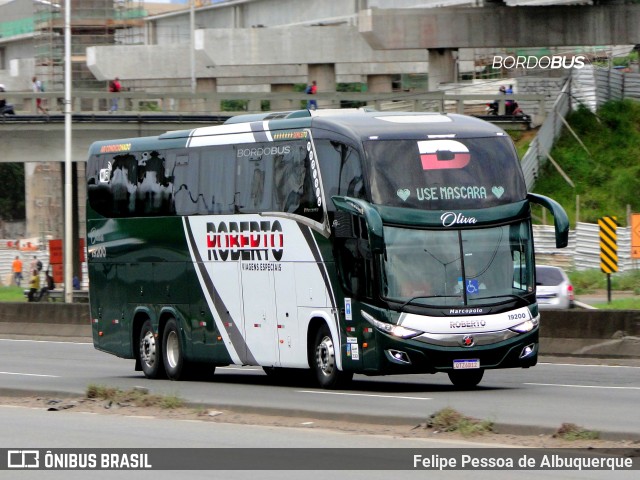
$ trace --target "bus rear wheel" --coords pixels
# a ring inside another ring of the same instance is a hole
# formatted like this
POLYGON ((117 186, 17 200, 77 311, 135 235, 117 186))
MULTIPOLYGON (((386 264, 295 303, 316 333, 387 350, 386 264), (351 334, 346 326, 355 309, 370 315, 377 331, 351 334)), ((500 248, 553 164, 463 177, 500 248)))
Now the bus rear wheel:
POLYGON ((449 379, 455 387, 462 389, 470 389, 475 387, 479 384, 483 377, 484 373, 484 369, 474 369, 470 370, 455 370, 448 372, 449 379))
POLYGON ((329 329, 325 324, 318 330, 314 344, 315 360, 313 366, 317 380, 320 386, 327 389, 338 388, 346 384, 352 379, 353 373, 339 370, 336 363, 336 352, 333 340, 329 329))
POLYGON ((163 360, 164 366, 167 376, 170 380, 179 380, 182 376, 185 363, 177 321, 173 317, 167 321, 164 329, 162 343, 163 360))
POLYGON ((161 346, 155 334, 150 320, 146 320, 142 326, 139 338, 139 349, 140 365, 145 376, 150 379, 162 378, 164 372, 161 351, 161 346))

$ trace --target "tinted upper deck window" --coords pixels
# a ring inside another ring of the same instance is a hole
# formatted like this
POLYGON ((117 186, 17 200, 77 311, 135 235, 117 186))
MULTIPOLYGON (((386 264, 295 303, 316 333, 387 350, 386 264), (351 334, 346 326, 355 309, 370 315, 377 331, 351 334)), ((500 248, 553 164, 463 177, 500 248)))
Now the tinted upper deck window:
POLYGON ((518 158, 510 139, 503 137, 463 139, 452 138, 427 140, 377 140, 364 142, 368 165, 368 179, 372 200, 376 204, 434 210, 455 208, 464 209, 484 208, 520 201, 526 198, 526 187, 518 158))

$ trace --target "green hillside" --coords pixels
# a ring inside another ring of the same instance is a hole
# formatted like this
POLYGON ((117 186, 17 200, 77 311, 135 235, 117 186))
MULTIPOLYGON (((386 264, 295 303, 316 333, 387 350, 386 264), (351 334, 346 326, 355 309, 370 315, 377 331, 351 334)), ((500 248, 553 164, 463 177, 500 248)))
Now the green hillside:
MULTIPOLYGON (((572 134, 566 128, 554 147, 551 155, 575 184, 575 188, 571 187, 551 163, 547 162, 541 172, 533 191, 553 198, 562 204, 569 216, 573 227, 576 220, 576 196, 579 195, 579 222, 597 223, 597 219, 603 216, 617 216, 620 226, 626 226, 627 204, 631 207, 631 212, 640 212, 640 102, 626 101, 610 102, 602 106, 596 115, 585 108, 581 108, 569 115, 567 119, 572 128, 588 149, 588 154, 572 134)), ((540 215, 542 211, 538 210, 534 214, 540 215)))

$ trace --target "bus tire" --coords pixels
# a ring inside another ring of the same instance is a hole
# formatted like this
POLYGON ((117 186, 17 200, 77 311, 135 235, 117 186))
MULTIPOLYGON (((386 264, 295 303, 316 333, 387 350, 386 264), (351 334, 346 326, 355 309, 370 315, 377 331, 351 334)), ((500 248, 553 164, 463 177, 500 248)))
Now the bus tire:
POLYGON ((351 380, 353 373, 349 372, 340 371, 337 366, 335 345, 328 327, 325 323, 317 332, 314 344, 314 356, 313 369, 315 372, 316 379, 320 387, 328 389, 338 388, 346 384, 351 380))
POLYGON ((185 370, 185 363, 178 325, 175 318, 172 318, 167 321, 163 332, 162 345, 163 360, 164 366, 167 376, 170 380, 180 380, 185 370))
POLYGON ((479 384, 483 377, 484 373, 484 369, 474 369, 470 370, 455 370, 448 372, 449 379, 455 387, 462 389, 470 389, 474 388, 479 384))
POLYGON ((146 320, 143 324, 140 332, 139 341, 139 355, 141 368, 145 376, 150 379, 155 379, 163 377, 164 369, 161 350, 162 350, 160 343, 154 331, 150 320, 146 320))

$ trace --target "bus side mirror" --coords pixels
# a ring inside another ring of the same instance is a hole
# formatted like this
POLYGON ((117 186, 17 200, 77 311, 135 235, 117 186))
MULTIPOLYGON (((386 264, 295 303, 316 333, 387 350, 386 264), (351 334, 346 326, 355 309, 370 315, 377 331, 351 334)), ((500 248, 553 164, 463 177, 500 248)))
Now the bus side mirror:
POLYGON ((569 219, 563 207, 556 201, 548 197, 541 195, 531 193, 527 193, 527 198, 530 202, 538 204, 550 210, 554 218, 554 222, 556 243, 556 248, 563 248, 568 245, 569 227, 569 219))
POLYGON ((384 250, 384 244, 382 220, 377 210, 370 204, 363 200, 350 197, 340 196, 333 196, 332 200, 338 211, 347 213, 364 219, 366 224, 372 253, 382 253, 384 250))

